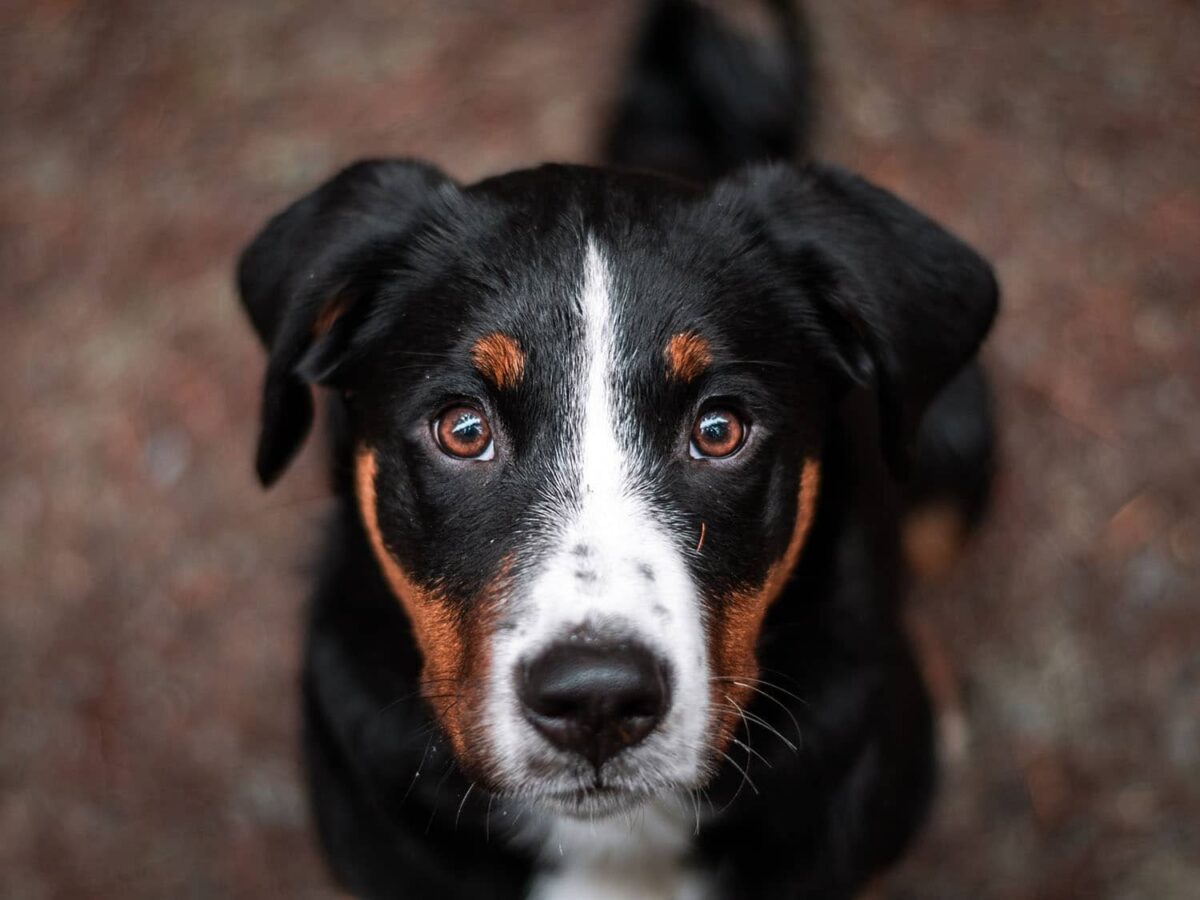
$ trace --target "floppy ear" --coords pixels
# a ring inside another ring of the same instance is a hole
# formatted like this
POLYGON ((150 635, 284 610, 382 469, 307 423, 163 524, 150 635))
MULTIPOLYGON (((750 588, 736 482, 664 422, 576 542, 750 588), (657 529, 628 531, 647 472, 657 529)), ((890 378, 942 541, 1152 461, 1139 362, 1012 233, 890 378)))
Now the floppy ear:
POLYGON ((282 472, 310 430, 314 410, 311 384, 331 384, 349 348, 353 331, 363 320, 362 302, 370 291, 371 255, 393 248, 409 236, 436 199, 457 196, 455 184, 431 166, 407 160, 371 160, 352 165, 271 219, 240 257, 237 275, 240 297, 269 355, 263 395, 256 469, 262 484, 271 485, 282 472))
POLYGON ((777 164, 749 169, 717 185, 712 198, 718 203, 747 209, 787 270, 790 286, 804 292, 801 300, 816 305, 817 318, 833 342, 840 367, 855 381, 873 386, 878 396, 883 449, 894 472, 903 476, 922 413, 937 393, 973 357, 992 324, 998 305, 998 288, 990 266, 971 248, 894 196, 856 176, 835 167, 813 164, 800 168, 777 164))

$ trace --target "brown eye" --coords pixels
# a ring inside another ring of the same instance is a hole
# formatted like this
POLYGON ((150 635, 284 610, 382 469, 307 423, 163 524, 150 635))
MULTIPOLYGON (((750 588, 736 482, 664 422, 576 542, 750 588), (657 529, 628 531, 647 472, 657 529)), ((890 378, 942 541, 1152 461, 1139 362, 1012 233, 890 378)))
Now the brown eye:
POLYGON ((727 457, 733 454, 742 446, 745 436, 745 428, 740 418, 730 410, 718 408, 703 411, 697 418, 693 426, 689 450, 693 459, 713 459, 727 457))
POLYGON ((494 458, 494 447, 491 429, 486 417, 480 410, 469 406, 455 406, 445 410, 433 423, 433 432, 438 445, 447 455, 462 459, 485 461, 494 458))

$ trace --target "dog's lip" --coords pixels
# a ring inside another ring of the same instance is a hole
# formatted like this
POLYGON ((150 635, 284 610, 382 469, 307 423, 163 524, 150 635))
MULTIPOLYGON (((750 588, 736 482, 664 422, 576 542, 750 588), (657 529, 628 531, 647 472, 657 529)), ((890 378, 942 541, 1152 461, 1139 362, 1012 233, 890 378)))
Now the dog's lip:
POLYGON ((565 811, 577 811, 591 814, 616 813, 645 799, 649 796, 646 792, 618 785, 590 784, 567 790, 563 790, 544 795, 546 800, 565 811))
POLYGON ((559 799, 568 799, 582 797, 600 796, 623 795, 631 793, 630 789, 618 786, 599 784, 583 785, 574 789, 556 792, 553 796, 559 799))

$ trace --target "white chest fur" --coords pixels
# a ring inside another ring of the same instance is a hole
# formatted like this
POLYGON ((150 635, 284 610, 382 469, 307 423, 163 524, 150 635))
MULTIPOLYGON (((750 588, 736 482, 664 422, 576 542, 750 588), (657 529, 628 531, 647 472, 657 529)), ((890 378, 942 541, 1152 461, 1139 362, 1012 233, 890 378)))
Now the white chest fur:
POLYGON ((593 822, 548 816, 540 840, 541 869, 530 892, 530 900, 709 900, 711 893, 706 877, 690 863, 689 854, 694 820, 677 810, 656 806, 647 806, 629 815, 593 822))

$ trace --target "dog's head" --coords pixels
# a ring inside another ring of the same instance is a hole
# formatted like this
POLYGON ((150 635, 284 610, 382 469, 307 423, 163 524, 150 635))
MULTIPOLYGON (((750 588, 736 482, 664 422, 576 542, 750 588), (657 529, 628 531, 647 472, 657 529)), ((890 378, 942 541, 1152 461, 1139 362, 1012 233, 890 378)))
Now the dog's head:
POLYGON ((712 774, 755 676, 759 628, 802 553, 818 505, 825 424, 848 383, 870 383, 879 394, 885 449, 899 465, 925 403, 975 351, 993 316, 997 292, 989 269, 971 250, 889 194, 836 169, 755 167, 701 191, 648 176, 550 166, 461 187, 431 167, 404 160, 354 165, 274 218, 241 258, 241 294, 270 352, 257 465, 263 482, 274 481, 307 434, 313 415, 312 384, 343 394, 354 448, 354 482, 364 530, 388 584, 406 613, 423 659, 422 689, 464 769, 496 790, 518 791, 560 811, 595 815, 622 809, 651 794, 699 786, 712 774))

